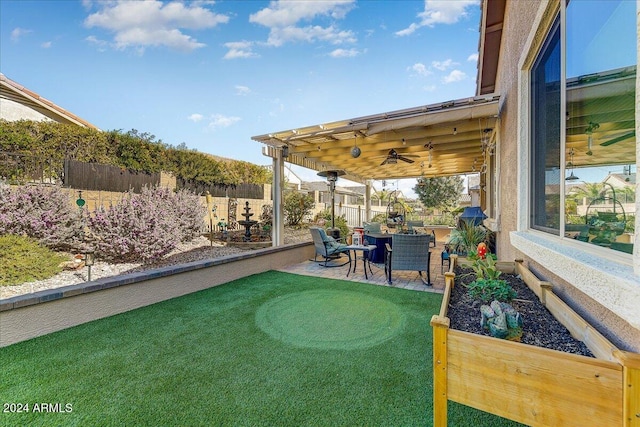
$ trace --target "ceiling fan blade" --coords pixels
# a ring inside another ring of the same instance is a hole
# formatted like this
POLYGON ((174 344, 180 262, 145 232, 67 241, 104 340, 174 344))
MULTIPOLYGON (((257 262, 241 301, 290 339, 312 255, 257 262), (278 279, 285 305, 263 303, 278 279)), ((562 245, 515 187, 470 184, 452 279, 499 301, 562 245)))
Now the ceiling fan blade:
POLYGON ((408 163, 414 163, 415 161, 404 156, 400 155, 398 155, 398 159, 408 163))
POLYGON ((384 158, 386 159, 379 165, 381 166, 385 165, 385 163, 386 165, 389 159, 388 158, 384 158))
POLYGON ((636 132, 635 131, 631 131, 631 132, 626 133, 617 137, 612 138, 604 142, 599 144, 601 146, 608 146, 616 143, 630 138, 635 136, 636 132))

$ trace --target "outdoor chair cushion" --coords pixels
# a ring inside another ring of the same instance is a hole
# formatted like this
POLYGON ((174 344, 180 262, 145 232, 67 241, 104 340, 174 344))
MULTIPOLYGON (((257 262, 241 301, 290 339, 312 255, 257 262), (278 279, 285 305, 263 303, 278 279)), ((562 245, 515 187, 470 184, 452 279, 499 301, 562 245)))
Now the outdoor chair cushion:
POLYGON ((310 231, 313 239, 316 252, 315 259, 319 255, 323 257, 325 266, 328 266, 327 261, 339 258, 341 253, 346 253, 350 262, 350 253, 345 243, 341 243, 331 236, 327 235, 324 229, 317 227, 310 227, 310 231))

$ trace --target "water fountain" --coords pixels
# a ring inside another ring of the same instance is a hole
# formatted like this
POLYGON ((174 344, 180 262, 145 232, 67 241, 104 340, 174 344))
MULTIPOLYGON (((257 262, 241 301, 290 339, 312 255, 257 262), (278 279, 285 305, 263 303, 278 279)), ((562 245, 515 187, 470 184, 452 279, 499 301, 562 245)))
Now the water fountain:
POLYGON ((243 242, 251 242, 251 233, 250 228, 255 225, 259 221, 253 220, 248 219, 255 214, 248 212, 252 209, 249 206, 249 202, 247 201, 244 208, 245 212, 240 215, 245 216, 245 220, 238 221, 238 224, 245 227, 245 233, 243 237, 243 242))

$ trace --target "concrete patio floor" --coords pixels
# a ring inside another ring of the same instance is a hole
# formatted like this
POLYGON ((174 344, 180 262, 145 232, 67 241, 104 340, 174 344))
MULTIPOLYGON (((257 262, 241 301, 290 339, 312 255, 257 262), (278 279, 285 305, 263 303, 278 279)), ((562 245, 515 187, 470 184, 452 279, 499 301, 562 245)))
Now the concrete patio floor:
MULTIPOLYGON (((358 259, 355 273, 352 271, 347 278, 347 272, 350 264, 338 267, 325 267, 319 262, 315 262, 311 260, 298 264, 292 265, 278 270, 290 273, 366 283, 382 286, 389 286, 418 291, 440 293, 444 293, 444 275, 441 271, 441 253, 443 248, 444 242, 436 242, 436 247, 431 247, 431 254, 430 269, 432 286, 427 286, 423 284, 417 271, 394 271, 392 276, 393 284, 389 285, 386 280, 384 268, 384 264, 371 264, 371 272, 367 271, 368 275, 368 279, 365 278, 362 260, 358 259)), ((448 263, 445 263, 445 272, 448 263)), ((341 259, 346 261, 346 256, 341 259)))

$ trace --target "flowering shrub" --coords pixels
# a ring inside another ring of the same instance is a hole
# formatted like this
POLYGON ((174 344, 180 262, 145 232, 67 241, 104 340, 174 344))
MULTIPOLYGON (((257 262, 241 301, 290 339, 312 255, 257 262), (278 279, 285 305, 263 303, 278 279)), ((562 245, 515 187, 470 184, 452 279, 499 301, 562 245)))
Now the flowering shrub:
POLYGON ((139 194, 129 193, 120 203, 108 209, 100 208, 93 213, 88 221, 98 256, 108 259, 124 262, 141 260, 147 262, 158 259, 173 250, 179 242, 190 240, 201 231, 206 210, 196 195, 183 191, 176 193, 164 188, 145 189, 139 194))
POLYGON ((82 242, 84 226, 84 221, 79 210, 71 202, 68 195, 58 187, 31 186, 11 187, 4 185, 0 185, 0 235, 8 234, 31 237, 37 240, 42 244, 52 249, 65 250, 77 247, 82 242))

